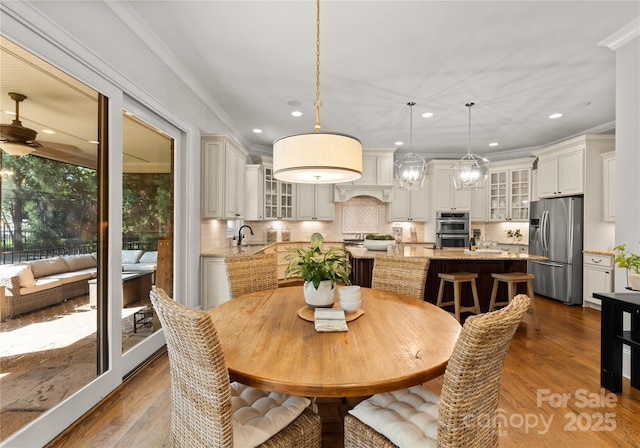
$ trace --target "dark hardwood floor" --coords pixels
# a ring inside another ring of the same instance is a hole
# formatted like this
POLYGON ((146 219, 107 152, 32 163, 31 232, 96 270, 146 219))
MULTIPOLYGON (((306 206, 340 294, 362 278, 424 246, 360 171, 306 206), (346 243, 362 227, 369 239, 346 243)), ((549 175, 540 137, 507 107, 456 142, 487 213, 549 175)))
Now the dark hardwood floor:
MULTIPOLYGON (((640 391, 633 389, 625 378, 622 393, 613 395, 599 387, 599 355, 600 313, 594 310, 568 306, 537 296, 538 315, 542 330, 535 331, 531 316, 527 315, 517 331, 509 351, 503 375, 501 398, 499 405, 499 420, 501 424, 500 447, 640 447, 640 391)), ((167 352, 162 352, 93 410, 51 443, 48 447, 161 447, 167 445, 170 423, 170 402, 167 352)), ((323 418, 323 447, 342 447, 341 415, 358 400, 328 400, 319 400, 320 412, 323 418)), ((439 391, 442 382, 438 379, 427 384, 433 391, 439 391)))

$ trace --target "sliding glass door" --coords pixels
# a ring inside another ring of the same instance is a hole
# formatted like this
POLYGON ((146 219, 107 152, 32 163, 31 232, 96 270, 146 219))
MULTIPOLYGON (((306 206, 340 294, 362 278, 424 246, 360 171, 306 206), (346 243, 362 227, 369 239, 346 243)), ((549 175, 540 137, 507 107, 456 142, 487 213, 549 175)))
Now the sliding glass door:
MULTIPOLYGON (((0 443, 9 446, 39 446, 54 437, 115 389, 129 374, 164 346, 164 338, 148 300, 149 289, 156 284, 174 295, 174 149, 185 145, 181 131, 100 77, 71 62, 67 72, 82 72, 90 82, 69 75, 7 38, 0 36, 0 91, 2 110, 0 121, 3 125, 19 119, 21 126, 38 132, 35 142, 20 142, 31 150, 19 157, 10 153, 16 146, 7 144, 11 136, 3 129, 0 206, 1 219, 0 299, 2 318, 0 325, 0 443), (20 93, 19 115, 11 93, 20 93)), ((52 56, 58 50, 41 42, 52 56)))

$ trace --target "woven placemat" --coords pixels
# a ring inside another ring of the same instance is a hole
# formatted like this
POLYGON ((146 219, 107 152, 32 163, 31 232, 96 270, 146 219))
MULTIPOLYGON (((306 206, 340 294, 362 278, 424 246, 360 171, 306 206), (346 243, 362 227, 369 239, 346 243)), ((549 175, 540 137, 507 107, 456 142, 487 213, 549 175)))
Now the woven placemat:
MULTIPOLYGON (((314 322, 314 310, 309 309, 306 305, 298 310, 298 316, 303 319, 310 322, 314 322)), ((364 314, 364 311, 362 309, 358 309, 357 311, 350 313, 345 312, 346 322, 350 322, 356 319, 364 314)), ((340 308, 338 304, 334 304, 333 308, 339 309, 340 308)))

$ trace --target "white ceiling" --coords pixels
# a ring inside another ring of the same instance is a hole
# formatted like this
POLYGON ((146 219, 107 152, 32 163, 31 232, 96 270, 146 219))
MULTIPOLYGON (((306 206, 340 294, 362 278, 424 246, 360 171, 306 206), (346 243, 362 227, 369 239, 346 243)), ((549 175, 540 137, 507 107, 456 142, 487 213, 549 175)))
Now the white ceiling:
MULTIPOLYGON (((9 92, 20 93, 28 97, 18 106, 21 124, 37 132, 36 141, 42 145, 32 154, 93 168, 97 167, 98 113, 98 92, 92 89, 0 35, 0 103, 2 107, 1 119, 3 124, 10 124, 14 118, 15 103, 9 96, 9 92)), ((123 171, 128 172, 170 172, 172 143, 170 138, 143 122, 126 113, 123 116, 123 171)))
MULTIPOLYGON (((475 102, 472 112, 472 150, 479 154, 492 153, 489 142, 498 142, 500 151, 535 147, 592 130, 600 131, 613 129, 615 105, 615 53, 597 44, 640 15, 639 2, 589 1, 550 2, 487 1, 321 1, 321 68, 322 130, 347 133, 359 138, 365 147, 393 147, 397 140, 409 141, 409 101, 414 101, 413 140, 415 151, 439 157, 464 155, 468 141, 468 111, 464 103, 475 102), (553 121, 547 117, 558 111, 565 115, 553 121), (427 120, 420 116, 426 110, 435 114, 427 120)), ((270 148, 273 140, 292 133, 313 132, 315 90, 315 1, 141 1, 128 3, 146 25, 144 35, 147 39, 149 29, 165 46, 166 64, 180 64, 201 84, 228 115, 232 125, 250 147, 270 148), (305 114, 297 119, 289 114, 298 109, 305 114), (252 128, 262 128, 263 134, 253 134, 252 128)))
MULTIPOLYGON (((415 101, 413 124, 413 148, 427 157, 458 157, 466 153, 468 140, 468 111, 464 104, 472 100, 472 152, 498 159, 501 152, 517 152, 588 132, 613 132, 615 116, 615 53, 597 44, 639 16, 639 1, 494 1, 321 1, 321 122, 323 131, 348 133, 360 139, 365 148, 393 148, 399 139, 409 144, 409 101, 415 101), (562 112, 564 117, 550 121, 549 114, 562 112), (433 118, 421 118, 422 112, 433 112, 433 118), (499 142, 499 147, 489 148, 489 142, 499 142)), ((199 93, 207 94, 206 102, 220 108, 222 117, 252 153, 268 153, 274 140, 293 133, 313 132, 315 90, 315 1, 141 1, 115 2, 111 7, 165 62, 199 93), (304 113, 299 119, 290 115, 295 109, 304 113), (264 130, 262 134, 253 134, 254 127, 264 130)), ((1 110, 14 110, 6 92, 19 90, 30 97, 21 107, 22 124, 53 126, 37 114, 37 103, 62 104, 54 87, 37 88, 34 80, 5 78, 5 56, 3 52, 1 110)), ((78 124, 84 117, 73 112, 65 99, 66 108, 55 110, 58 118, 67 115, 77 123, 68 133, 87 141, 86 128, 78 124)), ((74 96, 87 96, 75 88, 74 96)), ((217 129, 200 129, 207 134, 217 129)))

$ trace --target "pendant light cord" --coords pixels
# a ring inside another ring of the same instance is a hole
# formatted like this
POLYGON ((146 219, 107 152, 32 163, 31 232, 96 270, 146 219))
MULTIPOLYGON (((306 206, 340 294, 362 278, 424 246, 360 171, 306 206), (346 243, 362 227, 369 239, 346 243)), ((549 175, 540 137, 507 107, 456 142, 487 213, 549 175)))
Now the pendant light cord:
POLYGON ((469 112, 468 113, 468 155, 471 155, 471 108, 476 103, 470 102, 464 105, 468 107, 469 112))
POLYGON ((409 147, 410 151, 413 151, 412 135, 413 117, 413 107, 417 104, 414 102, 408 102, 407 105, 410 106, 410 142, 409 147))
POLYGON ((316 110, 316 115, 315 132, 319 132, 321 128, 320 123, 320 109, 322 106, 322 102, 320 99, 320 0, 317 0, 316 5, 316 73, 316 99, 314 103, 314 106, 316 110))

